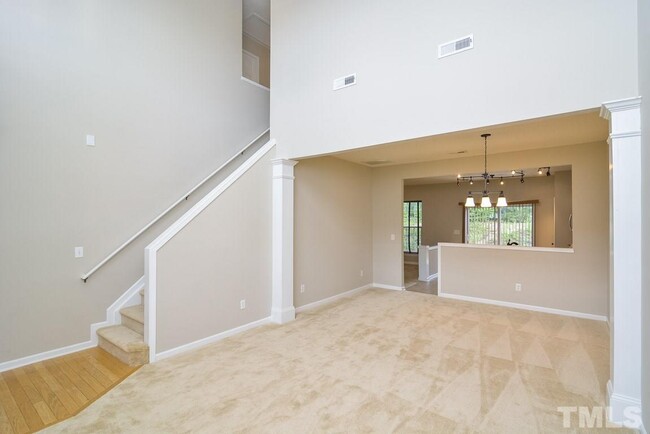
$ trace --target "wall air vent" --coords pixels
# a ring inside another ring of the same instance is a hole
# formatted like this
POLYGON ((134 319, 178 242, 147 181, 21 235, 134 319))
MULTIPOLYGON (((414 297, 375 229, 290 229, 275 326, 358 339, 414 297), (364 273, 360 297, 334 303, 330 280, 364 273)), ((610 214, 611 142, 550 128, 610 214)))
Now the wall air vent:
POLYGON ((346 76, 335 79, 333 83, 333 90, 337 90, 354 85, 355 85, 357 81, 356 78, 356 72, 355 74, 351 74, 346 76))
POLYGON ((438 57, 441 58, 462 52, 473 48, 473 34, 439 45, 438 52, 438 57))

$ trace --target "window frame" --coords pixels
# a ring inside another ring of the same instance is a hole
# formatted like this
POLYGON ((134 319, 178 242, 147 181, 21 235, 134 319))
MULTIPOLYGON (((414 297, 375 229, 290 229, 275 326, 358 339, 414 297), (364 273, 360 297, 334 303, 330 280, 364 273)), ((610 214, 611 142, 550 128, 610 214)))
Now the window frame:
POLYGON ((421 245, 423 217, 422 200, 404 200, 402 210, 402 225, 403 223, 402 241, 403 253, 409 254, 413 254, 418 253, 419 247, 421 245), (409 250, 404 250, 405 244, 405 235, 406 239, 410 240, 411 230, 413 229, 417 229, 417 245, 414 251, 411 250, 410 241, 408 246, 409 250), (411 225, 411 217, 410 207, 413 202, 419 204, 419 211, 418 215, 419 225, 415 226, 411 225), (404 225, 404 207, 407 203, 409 204, 408 221, 409 225, 404 225))
MULTIPOLYGON (((536 216, 539 200, 526 200, 524 201, 514 201, 508 203, 508 207, 518 205, 532 205, 531 237, 532 247, 536 247, 536 216)), ((469 244, 469 221, 468 223, 469 215, 468 210, 473 208, 463 206, 465 202, 459 203, 462 207, 462 220, 463 224, 462 239, 463 244, 469 244)), ((491 245, 498 246, 505 245, 501 243, 501 208, 492 205, 492 208, 497 208, 497 221, 496 240, 496 244, 484 244, 489 246, 491 245)))

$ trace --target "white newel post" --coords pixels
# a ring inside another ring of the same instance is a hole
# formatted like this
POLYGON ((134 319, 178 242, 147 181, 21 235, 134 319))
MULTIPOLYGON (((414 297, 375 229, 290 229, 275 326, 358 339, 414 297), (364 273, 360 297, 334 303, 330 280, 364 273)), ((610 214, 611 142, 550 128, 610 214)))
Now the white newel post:
POLYGON ((600 115, 610 121, 609 147, 610 151, 610 301, 611 377, 608 386, 610 417, 612 421, 625 423, 629 418, 630 411, 638 415, 641 407, 641 266, 641 232, 642 228, 641 191, 642 182, 641 169, 641 125, 640 110, 641 98, 631 98, 624 100, 604 103, 600 115))
POLYGON ((295 319, 295 309, 293 303, 293 244, 294 222, 294 167, 298 161, 275 159, 273 163, 273 199, 272 232, 272 306, 271 318, 273 322, 281 324, 295 319))

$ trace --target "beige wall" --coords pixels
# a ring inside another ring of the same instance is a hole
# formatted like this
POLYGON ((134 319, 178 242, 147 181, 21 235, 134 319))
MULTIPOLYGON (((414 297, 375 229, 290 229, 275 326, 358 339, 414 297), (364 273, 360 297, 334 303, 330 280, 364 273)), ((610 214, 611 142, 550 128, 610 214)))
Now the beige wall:
MULTIPOLYGON (((0 362, 89 340, 89 324, 105 320, 105 309, 143 274, 143 247, 180 213, 174 213, 83 284, 80 277, 268 126, 268 92, 241 81, 241 0, 183 2, 144 0, 139 2, 86 0, 58 1, 0 1, 0 114, 0 193, 2 197, 0 228, 0 362), (86 134, 95 134, 96 147, 85 146, 86 134), (75 246, 84 246, 85 257, 74 259, 75 246)), ((181 212, 202 193, 198 193, 180 208, 181 212)))
MULTIPOLYGON (((404 189, 404 200, 422 200, 423 206, 422 244, 429 245, 435 245, 439 242, 450 242, 459 243, 463 242, 463 230, 464 208, 458 204, 465 201, 468 190, 483 188, 464 184, 458 187, 455 182, 423 185, 406 185, 404 189)), ((535 207, 535 240, 536 246, 545 247, 554 247, 555 237, 554 197, 556 197, 555 188, 556 184, 555 180, 558 173, 552 176, 539 176, 535 173, 528 176, 523 184, 517 179, 506 179, 504 186, 495 185, 492 189, 496 190, 503 189, 508 200, 512 202, 517 201, 536 200, 540 201, 535 207)), ((562 192, 568 196, 569 207, 571 200, 571 190, 562 192)))
MULTIPOLYGON (((642 154, 644 171, 643 172, 643 222, 650 222, 650 169, 650 119, 650 0, 638 0, 638 9, 639 75, 640 94, 643 99, 641 108, 642 116, 642 154)), ((650 229, 649 225, 645 223, 643 237, 643 271, 642 310, 643 332, 642 340, 643 344, 643 393, 642 398, 644 422, 646 430, 650 429, 650 229)))
POLYGON ((162 352, 270 316, 271 298, 271 225, 272 187, 271 160, 275 152, 274 148, 158 251, 157 262, 157 351, 162 352), (239 302, 246 299, 246 308, 241 311, 239 302))
MULTIPOLYGON (((563 271, 575 276, 574 281, 581 286, 571 291, 581 291, 584 298, 595 299, 599 310, 607 311, 609 238, 608 233, 608 202, 601 199, 608 193, 608 149, 606 143, 587 144, 500 154, 490 156, 490 166, 496 171, 504 171, 514 167, 531 167, 572 165, 573 183, 574 243, 575 253, 570 256, 560 256, 566 260, 570 257, 571 268, 563 271)), ((482 156, 395 166, 373 169, 373 238, 374 282, 401 287, 403 279, 401 238, 403 188, 403 179, 443 176, 480 171, 483 163, 482 156), (391 240, 391 234, 396 234, 395 241, 391 240)), ((564 295, 557 292, 556 297, 560 300, 564 295)))
POLYGON ((360 287, 372 282, 372 242, 371 169, 331 157, 301 160, 295 167, 295 212, 294 267, 294 305, 298 307, 360 287), (305 293, 300 292, 300 284, 305 284, 305 293), (362 269, 365 276, 359 276, 362 269))
POLYGON ((460 247, 440 246, 440 268, 439 293, 449 294, 536 306, 608 317, 608 290, 607 281, 599 282, 596 277, 603 277, 599 271, 584 265, 580 257, 586 252, 580 252, 576 246, 575 253, 566 253, 562 251, 537 251, 511 250, 500 248, 487 249, 460 245, 460 247), (515 286, 518 282, 523 286, 521 291, 515 291, 515 286))
POLYGON ((245 34, 243 34, 243 49, 255 55, 259 58, 260 65, 259 78, 259 84, 260 84, 266 87, 270 87, 270 48, 264 45, 245 34))
POLYGON ((637 65, 636 0, 513 1, 495 0, 487 4, 481 0, 454 2, 438 0, 411 0, 406 4, 392 0, 359 1, 337 0, 274 0, 271 5, 273 21, 272 31, 273 49, 272 68, 271 123, 280 156, 295 158, 426 136, 470 129, 598 107, 604 102, 638 95, 637 65), (475 35, 475 49, 438 60, 438 45, 469 34, 475 35), (351 73, 357 73, 357 84, 343 90, 332 91, 333 80, 351 73), (583 41, 577 45, 567 41, 583 41))

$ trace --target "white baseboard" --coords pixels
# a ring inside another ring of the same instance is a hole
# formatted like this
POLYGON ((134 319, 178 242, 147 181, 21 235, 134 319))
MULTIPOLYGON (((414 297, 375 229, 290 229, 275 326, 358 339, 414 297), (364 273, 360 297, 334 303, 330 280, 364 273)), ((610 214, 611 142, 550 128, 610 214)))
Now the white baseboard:
POLYGON ((271 323, 271 317, 267 317, 262 319, 249 323, 243 325, 196 341, 156 354, 154 358, 150 361, 158 361, 206 346, 207 345, 254 328, 271 323))
POLYGON ((106 310, 106 320, 101 322, 95 323, 90 325, 90 340, 88 341, 75 344, 12 360, 0 363, 0 372, 18 368, 27 365, 47 360, 91 348, 97 346, 98 340, 96 331, 100 328, 120 323, 119 313, 120 309, 139 303, 139 292, 144 286, 144 276, 139 279, 106 310))
POLYGON ((302 312, 322 306, 333 302, 339 299, 347 297, 352 295, 363 290, 373 287, 372 283, 338 294, 315 302, 310 303, 306 305, 295 308, 296 313, 302 312))
POLYGON ((96 344, 91 341, 84 342, 75 344, 36 354, 13 360, 0 363, 0 372, 2 372, 21 367, 27 365, 43 361, 57 357, 80 351, 94 347, 96 344))
POLYGON ((404 291, 406 287, 400 286, 389 285, 377 283, 372 283, 372 287, 381 289, 385 289, 399 291, 404 291))
POLYGON ((607 317, 603 315, 598 315, 586 313, 537 306, 497 300, 487 299, 461 295, 445 293, 439 292, 438 297, 447 298, 471 302, 481 303, 513 308, 540 312, 567 316, 600 321, 607 321, 607 317))

